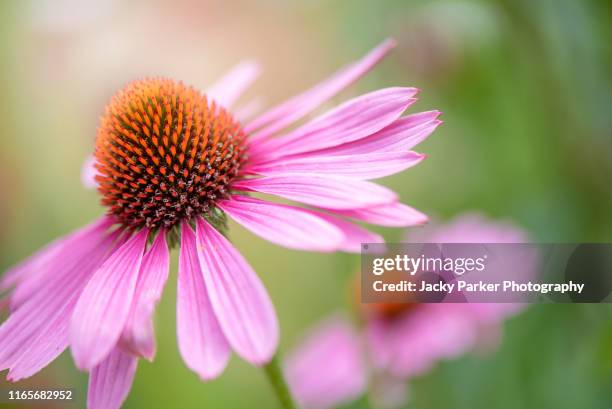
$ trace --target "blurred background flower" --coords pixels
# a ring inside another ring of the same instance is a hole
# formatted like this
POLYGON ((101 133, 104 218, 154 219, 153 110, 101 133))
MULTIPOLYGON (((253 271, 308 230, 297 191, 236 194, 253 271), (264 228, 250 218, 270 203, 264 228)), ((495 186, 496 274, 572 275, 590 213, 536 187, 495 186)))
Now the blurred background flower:
MULTIPOLYGON (((356 291, 356 324, 352 325, 348 320, 337 317, 329 318, 316 326, 308 337, 288 356, 286 366, 287 378, 298 400, 308 409, 329 409, 351 401, 370 391, 369 398, 374 407, 399 408, 408 402, 408 382, 431 371, 442 361, 454 359, 473 350, 490 353, 499 347, 504 320, 524 309, 525 304, 500 303, 388 303, 358 303, 360 291, 356 291), (370 385, 365 384, 370 372, 370 385)), ((509 223, 489 220, 481 215, 473 213, 459 216, 446 225, 428 226, 405 241, 417 243, 527 243, 527 232, 509 223)), ((360 282, 359 272, 354 281, 360 282)))
MULTIPOLYGON (((443 220, 468 209, 480 209, 491 217, 514 220, 536 241, 612 241, 612 114, 612 55, 610 49, 612 10, 611 2, 582 0, 473 0, 451 1, 397 0, 374 2, 365 0, 309 1, 246 0, 108 1, 27 0, 0 3, 1 98, 0 107, 2 194, 0 266, 3 270, 52 239, 100 215, 97 193, 80 188, 79 173, 84 157, 91 152, 99 115, 110 96, 129 81, 147 75, 166 75, 204 89, 227 69, 244 58, 256 58, 263 68, 263 76, 242 102, 264 93, 272 104, 307 87, 388 36, 396 37, 401 47, 361 83, 329 104, 390 84, 421 87, 417 109, 435 107, 444 112, 445 125, 418 148, 430 158, 416 169, 383 181, 413 206, 443 220)), ((612 401, 612 312, 607 305, 556 305, 538 305, 507 322, 503 341, 494 354, 468 355, 439 365, 411 383, 410 406, 416 408, 609 408, 612 401)), ((345 255, 320 255, 280 249, 233 225, 232 239, 259 272, 277 306, 282 331, 281 350, 297 343, 302 331, 345 303, 345 284, 359 264, 358 258, 345 255)), ((232 360, 225 377, 204 385, 182 364, 175 341, 175 282, 172 278, 158 310, 159 360, 142 364, 125 408, 179 407, 272 408, 276 403, 263 376, 239 360, 232 360)), ((41 374, 73 388, 84 398, 87 377, 73 370, 69 357, 64 356, 41 374)), ((398 231, 378 229, 390 242, 402 239, 398 231)), ((354 409, 369 407, 365 399, 348 406, 354 409)))

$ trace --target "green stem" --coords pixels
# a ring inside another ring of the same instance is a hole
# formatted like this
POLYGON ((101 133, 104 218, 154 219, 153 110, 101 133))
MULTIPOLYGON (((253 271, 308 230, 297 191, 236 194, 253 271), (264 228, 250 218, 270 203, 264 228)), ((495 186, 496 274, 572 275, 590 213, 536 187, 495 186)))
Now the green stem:
POLYGON ((271 362, 264 366, 263 368, 270 383, 283 408, 284 409, 298 409, 291 394, 288 387, 278 362, 278 357, 276 354, 271 361, 271 362))

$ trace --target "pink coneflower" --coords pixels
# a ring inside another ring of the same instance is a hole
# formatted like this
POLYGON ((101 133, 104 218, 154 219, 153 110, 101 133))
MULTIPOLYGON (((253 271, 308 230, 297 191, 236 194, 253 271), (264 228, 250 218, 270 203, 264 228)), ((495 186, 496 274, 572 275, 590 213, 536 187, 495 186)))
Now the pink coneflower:
MULTIPOLYGON (((441 360, 456 358, 475 348, 489 350, 495 347, 500 338, 501 326, 504 319, 519 310, 522 305, 489 303, 439 304, 364 304, 359 307, 360 336, 352 324, 338 317, 325 321, 312 330, 306 342, 288 356, 286 363, 287 378, 296 399, 309 409, 326 409, 338 406, 365 393, 368 382, 362 380, 369 379, 371 393, 379 406, 390 407, 401 405, 406 397, 406 381, 429 371, 441 360), (368 366, 363 364, 364 359, 368 362, 368 366)), ((459 217, 446 225, 423 229, 416 240, 410 235, 410 241, 438 243, 515 243, 526 242, 526 233, 508 223, 490 221, 480 215, 470 214, 459 217)))
POLYGON ((399 172, 420 162, 425 156, 409 150, 426 137, 439 125, 437 110, 401 117, 406 108, 416 101, 414 88, 387 88, 363 95, 289 131, 284 131, 371 69, 395 44, 388 39, 361 60, 347 66, 322 83, 243 124, 227 110, 257 74, 254 64, 241 64, 205 94, 170 79, 156 78, 133 82, 113 97, 99 126, 94 157, 97 187, 109 212, 98 221, 56 241, 7 273, 1 281, 2 290, 12 288, 9 298, 12 313, 0 329, 0 370, 9 368, 8 379, 14 382, 35 374, 69 346, 77 367, 90 373, 88 407, 118 408, 127 396, 140 356, 150 360, 156 355, 152 316, 169 273, 169 247, 180 245, 177 304, 177 333, 179 350, 187 366, 205 380, 215 378, 224 370, 232 350, 245 360, 259 367, 270 363, 275 353, 279 336, 277 317, 265 287, 247 262, 226 238, 228 216, 255 234, 277 244, 291 248, 318 251, 358 251, 362 242, 381 241, 379 236, 353 223, 350 219, 383 225, 404 226, 424 223, 426 216, 398 202, 397 194, 368 180, 399 172), (300 207, 252 197, 253 192, 274 195, 309 207, 300 207))

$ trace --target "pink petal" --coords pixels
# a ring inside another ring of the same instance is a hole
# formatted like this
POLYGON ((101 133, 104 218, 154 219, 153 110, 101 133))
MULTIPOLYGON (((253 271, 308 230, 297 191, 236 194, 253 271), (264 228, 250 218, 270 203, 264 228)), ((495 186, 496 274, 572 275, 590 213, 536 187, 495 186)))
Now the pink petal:
POLYGON ((316 153, 328 155, 349 155, 382 152, 397 152, 410 150, 429 136, 443 121, 435 119, 440 115, 440 111, 427 111, 403 117, 377 132, 364 138, 340 145, 318 151, 316 153))
POLYGON ((380 205, 394 202, 397 198, 396 194, 388 189, 370 182, 338 177, 325 177, 306 175, 293 175, 289 176, 275 176, 243 180, 234 183, 232 187, 238 190, 253 191, 270 194, 319 207, 334 209, 349 209, 380 205))
POLYGON ((395 40, 387 39, 359 61, 348 66, 313 88, 267 111, 245 126, 245 131, 252 135, 252 140, 266 138, 307 115, 324 102, 360 78, 377 64, 395 45, 395 40), (254 133, 258 128, 266 127, 254 133))
POLYGON ((200 264, 213 308, 225 335, 233 349, 244 359, 255 365, 262 365, 270 361, 274 354, 278 345, 279 333, 277 317, 267 291, 255 273, 237 250, 215 229, 202 219, 196 218, 196 233, 200 264))
POLYGON ((108 229, 112 223, 111 219, 107 217, 103 217, 98 220, 63 237, 57 239, 45 246, 27 259, 19 264, 11 268, 4 274, 0 280, 0 291, 5 290, 29 279, 33 278, 31 285, 40 285, 43 277, 49 270, 54 261, 59 261, 64 264, 67 256, 69 258, 73 251, 73 245, 78 244, 97 236, 102 232, 108 229))
POLYGON ((342 233, 344 237, 342 244, 341 244, 338 249, 346 252, 357 253, 361 252, 363 243, 384 243, 383 237, 351 222, 317 212, 317 215, 338 228, 342 233))
POLYGON ((15 381, 28 377, 37 372, 58 356, 68 346, 68 327, 71 315, 79 295, 93 273, 105 259, 111 246, 117 235, 99 231, 97 236, 87 236, 88 240, 84 240, 80 246, 75 246, 71 258, 65 259, 64 269, 58 269, 55 278, 42 285, 16 309, 0 327, 0 370, 11 368, 7 379, 15 381))
POLYGON ((394 337, 394 329, 388 320, 370 319, 364 329, 364 334, 368 351, 368 357, 372 366, 378 369, 387 369, 395 351, 391 350, 393 344, 389 341, 394 337))
POLYGON ((133 379, 137 368, 137 358, 124 352, 116 346, 101 363, 92 369, 89 379, 87 406, 88 409, 119 409, 127 397, 132 386, 133 379))
POLYGON ((260 70, 259 65, 252 61, 243 61, 233 68, 221 79, 207 90, 206 95, 214 100, 218 103, 226 108, 230 108, 233 104, 240 96, 255 80, 259 76, 260 70))
POLYGON ((421 162, 427 156, 412 151, 402 152, 370 153, 353 155, 333 156, 319 155, 314 153, 274 160, 247 168, 249 172, 267 176, 294 174, 332 175, 363 180, 375 179, 398 173, 421 162))
POLYGON ((80 263, 92 249, 104 239, 110 237, 114 240, 121 236, 119 231, 109 232, 108 228, 113 222, 105 216, 99 220, 76 232, 71 234, 64 239, 57 240, 47 247, 49 251, 45 251, 34 263, 28 265, 21 278, 11 295, 11 309, 14 310, 51 282, 68 273, 75 263, 80 263))
POLYGON ((377 336, 373 337, 376 332, 369 331, 369 341, 374 364, 389 371, 392 375, 400 377, 410 377, 422 374, 428 371, 441 360, 455 358, 466 352, 475 345, 477 330, 477 323, 467 313, 466 304, 423 304, 413 312, 390 322, 374 322, 370 325, 379 325, 377 336))
POLYGON ((368 208, 340 210, 333 210, 334 213, 369 223, 378 225, 394 227, 399 227, 421 225, 428 222, 428 217, 424 214, 404 204, 397 202, 385 204, 368 208))
POLYGON ((199 261, 195 235, 190 226, 184 223, 181 230, 181 246, 179 260, 179 270, 177 294, 177 334, 180 353, 187 366, 195 372, 204 380, 212 379, 218 376, 225 368, 230 357, 231 351, 215 315, 208 295, 199 261))
POLYGON ((81 181, 84 187, 90 189, 94 189, 98 187, 98 182, 96 181, 96 177, 99 173, 95 166, 96 161, 93 155, 88 155, 85 160, 82 166, 81 175, 81 181))
POLYGON ((130 313, 126 322, 121 338, 121 346, 126 350, 150 360, 154 357, 156 348, 153 324, 153 314, 156 306, 160 299, 168 276, 169 266, 169 251, 166 241, 166 233, 165 229, 160 229, 151 247, 143 258, 137 282, 130 313))
POLYGON ((132 237, 109 257, 95 273, 87 284, 80 296, 72 316, 70 330, 71 350, 77 367, 84 370, 89 370, 98 364, 111 350, 118 341, 129 315, 134 293, 149 230, 143 229, 132 237))
POLYGON ((320 251, 335 251, 343 240, 343 233, 332 224, 314 214, 299 208, 282 204, 278 204, 258 199, 235 195, 231 200, 223 200, 218 203, 219 207, 237 222, 252 232, 276 244, 287 247, 297 249, 320 251))
POLYGON ((414 88, 401 88, 397 87, 378 90, 350 100, 282 137, 259 142, 251 146, 251 156, 256 156, 253 160, 257 161, 258 157, 265 158, 275 157, 312 151, 335 146, 361 139, 382 129, 398 119, 401 115, 416 99, 412 98, 418 91, 414 88))
POLYGON ((306 409, 327 409, 349 403, 357 398, 365 392, 368 377, 363 358, 363 353, 359 338, 350 325, 343 320, 335 318, 328 320, 316 327, 301 345, 287 357, 285 368, 286 377, 292 392, 302 407, 306 409))
POLYGON ((524 310, 529 305, 522 303, 469 303, 468 307, 477 319, 484 325, 494 325, 524 310))

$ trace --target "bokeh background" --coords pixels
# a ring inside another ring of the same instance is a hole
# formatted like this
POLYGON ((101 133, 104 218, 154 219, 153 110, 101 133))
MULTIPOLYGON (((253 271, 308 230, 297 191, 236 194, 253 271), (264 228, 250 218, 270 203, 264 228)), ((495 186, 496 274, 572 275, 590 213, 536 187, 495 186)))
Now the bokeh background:
MULTIPOLYGON (((91 152, 98 119, 109 97, 129 80, 148 75, 167 75, 203 89, 241 58, 256 58, 265 70, 244 100, 260 95, 265 104, 273 104, 313 84, 347 62, 356 59, 388 35, 400 42, 395 52, 361 82, 335 99, 334 103, 380 86, 405 85, 421 87, 420 101, 411 110, 441 109, 445 123, 418 149, 430 156, 424 163, 384 182, 399 192, 403 200, 441 221, 474 208, 492 217, 510 220, 526 228, 534 240, 553 242, 612 242, 612 3, 604 0, 386 1, 350 0, 262 1, 27 0, 0 1, 0 266, 3 270, 47 242, 103 214, 96 192, 82 188, 79 172, 85 156, 91 152)), ((471 355, 438 365, 434 371, 411 382, 409 408, 612 408, 612 311, 608 305, 537 305, 506 323, 502 345, 497 352, 471 355)), ((175 339, 175 263, 157 316, 158 352, 155 363, 141 362, 126 408, 278 408, 263 373, 234 357, 223 377, 204 385, 180 360, 175 339)), ((291 349, 305 329, 327 314, 350 304, 346 283, 359 266, 359 256, 310 254, 276 247, 233 225, 231 237, 265 281, 277 308, 282 328, 281 351, 291 349)), ((74 387, 83 403, 87 380, 67 354, 21 386, 74 387)), ((399 240, 404 232, 383 228, 386 239, 399 240)), ((366 398, 350 407, 368 408, 366 398)))

